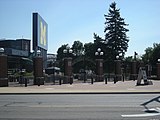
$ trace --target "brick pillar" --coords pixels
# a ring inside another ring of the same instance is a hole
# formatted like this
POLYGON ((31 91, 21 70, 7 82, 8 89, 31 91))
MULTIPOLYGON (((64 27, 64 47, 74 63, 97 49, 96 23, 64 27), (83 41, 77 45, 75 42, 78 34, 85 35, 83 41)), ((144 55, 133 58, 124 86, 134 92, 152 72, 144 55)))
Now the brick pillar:
POLYGON ((115 60, 115 82, 116 82, 122 79, 121 65, 121 60, 115 60))
POLYGON ((136 80, 137 78, 137 65, 136 61, 132 61, 131 64, 131 69, 130 80, 136 80))
POLYGON ((104 80, 103 77, 103 59, 96 59, 96 74, 97 76, 96 81, 99 82, 104 80))
POLYGON ((8 85, 8 78, 7 71, 8 73, 7 62, 7 56, 5 55, 0 55, 0 87, 7 87, 8 85))
POLYGON ((64 78, 63 83, 66 84, 70 82, 70 79, 72 75, 72 58, 68 57, 70 58, 65 58, 64 61, 64 78))
POLYGON ((33 63, 34 69, 34 85, 44 85, 44 81, 43 72, 43 61, 42 57, 37 56, 37 57, 34 58, 34 65, 33 63))
POLYGON ((159 79, 160 81, 160 63, 157 63, 157 79, 159 79))

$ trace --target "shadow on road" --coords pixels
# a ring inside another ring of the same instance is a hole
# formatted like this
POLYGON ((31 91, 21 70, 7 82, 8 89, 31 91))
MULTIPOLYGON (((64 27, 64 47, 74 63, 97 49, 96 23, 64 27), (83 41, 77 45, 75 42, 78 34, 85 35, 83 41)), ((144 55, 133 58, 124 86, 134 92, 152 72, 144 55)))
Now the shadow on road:
POLYGON ((159 113, 160 111, 158 109, 158 111, 154 109, 150 109, 146 106, 149 104, 153 102, 157 102, 160 103, 160 96, 156 97, 148 101, 141 104, 143 107, 144 105, 145 110, 146 108, 145 112, 152 113, 159 113))

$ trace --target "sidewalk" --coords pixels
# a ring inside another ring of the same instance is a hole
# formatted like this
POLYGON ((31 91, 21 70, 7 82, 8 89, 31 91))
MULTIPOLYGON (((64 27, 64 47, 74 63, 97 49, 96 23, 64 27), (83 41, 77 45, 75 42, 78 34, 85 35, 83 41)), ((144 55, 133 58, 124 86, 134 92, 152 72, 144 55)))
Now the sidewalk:
POLYGON ((112 82, 108 82, 108 84, 106 84, 103 82, 94 82, 94 84, 88 83, 73 83, 72 85, 68 84, 56 85, 44 85, 38 86, 36 85, 24 87, 25 86, 13 87, 0 87, 0 94, 99 94, 117 94, 124 93, 122 94, 135 93, 139 94, 144 93, 156 93, 160 94, 160 81, 156 81, 152 80, 153 84, 154 85, 148 85, 136 86, 136 82, 138 81, 126 81, 124 82, 120 81, 115 84, 112 82))

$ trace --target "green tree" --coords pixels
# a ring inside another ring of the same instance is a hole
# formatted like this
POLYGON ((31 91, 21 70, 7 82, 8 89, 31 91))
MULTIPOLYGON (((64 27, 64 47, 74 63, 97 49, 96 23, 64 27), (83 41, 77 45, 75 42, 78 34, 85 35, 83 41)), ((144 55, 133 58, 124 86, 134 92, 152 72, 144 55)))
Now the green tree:
POLYGON ((153 51, 151 55, 152 55, 150 59, 152 60, 150 60, 151 64, 156 65, 158 61, 159 58, 160 60, 160 51, 159 53, 160 49, 160 43, 158 44, 159 43, 154 43, 153 46, 153 51))
POLYGON ((68 45, 69 44, 66 44, 62 45, 62 46, 58 48, 57 55, 57 63, 60 65, 58 65, 62 71, 64 71, 63 67, 64 68, 63 66, 64 64, 63 60, 65 56, 65 54, 63 52, 64 48, 65 50, 66 48, 68 45))
POLYGON ((146 54, 142 55, 142 59, 145 63, 149 63, 153 65, 156 65, 157 62, 160 57, 160 51, 159 53, 160 49, 160 44, 156 43, 155 44, 154 42, 153 47, 149 47, 145 49, 145 53, 146 54))
POLYGON ((83 50, 84 50, 83 43, 79 41, 74 41, 73 45, 72 46, 73 53, 77 55, 77 56, 81 55, 83 50))
POLYGON ((124 61, 126 62, 130 62, 134 61, 133 56, 127 56, 129 57, 125 57, 124 61))
POLYGON ((149 61, 150 63, 152 58, 153 52, 153 48, 151 47, 149 47, 145 49, 145 53, 146 54, 142 55, 142 60, 146 65, 149 61))
POLYGON ((57 60, 62 60, 65 56, 65 54, 63 52, 64 48, 65 50, 66 48, 68 45, 69 44, 66 44, 62 45, 59 49, 58 47, 57 56, 57 60))
POLYGON ((93 34, 94 36, 94 40, 95 38, 94 43, 100 42, 103 43, 104 39, 101 38, 103 37, 101 37, 95 33, 93 34))
POLYGON ((155 43, 154 42, 153 47, 149 47, 145 49, 145 53, 146 54, 142 55, 142 60, 143 60, 145 64, 149 64, 152 65, 152 74, 156 74, 157 69, 156 68, 158 60, 159 58, 160 60, 160 51, 159 53, 160 49, 160 43, 155 43))
POLYGON ((91 43, 86 43, 84 44, 85 54, 86 57, 94 60, 95 57, 94 56, 95 47, 94 43, 89 42, 91 43))
POLYGON ((106 20, 105 24, 106 26, 104 31, 105 35, 105 41, 107 49, 109 56, 113 59, 111 60, 116 59, 116 55, 117 56, 120 54, 122 54, 123 57, 122 58, 124 57, 126 50, 127 52, 128 44, 129 40, 126 34, 129 30, 124 27, 129 25, 124 22, 124 17, 123 19, 120 15, 120 9, 118 9, 116 8, 116 4, 114 1, 110 6, 108 15, 104 15, 104 16, 106 20))

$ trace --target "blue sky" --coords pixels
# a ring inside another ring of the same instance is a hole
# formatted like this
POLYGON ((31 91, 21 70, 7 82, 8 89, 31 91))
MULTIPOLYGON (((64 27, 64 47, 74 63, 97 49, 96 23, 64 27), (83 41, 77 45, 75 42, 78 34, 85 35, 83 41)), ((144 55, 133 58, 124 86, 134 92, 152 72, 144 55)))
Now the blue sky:
MULTIPOLYGON (((0 0, 0 39, 4 38, 9 39, 16 39, 21 38, 32 39, 32 12, 38 12, 48 24, 48 53, 56 53, 58 48, 62 45, 67 43, 72 45, 75 40, 78 40, 84 43, 93 42, 93 34, 94 32, 104 38, 104 26, 105 28, 104 21, 105 23, 104 14, 108 13, 109 6, 114 0, 0 0)), ((160 39, 160 28, 159 30, 160 22, 159 24, 160 18, 160 0, 115 0, 118 8, 120 8, 121 17, 125 18, 125 22, 129 24, 128 29, 130 30, 127 34, 130 40, 129 45, 128 51, 127 51, 126 55, 133 55, 136 50, 139 54, 143 54, 146 48, 153 45, 153 43, 159 43, 160 39)))

